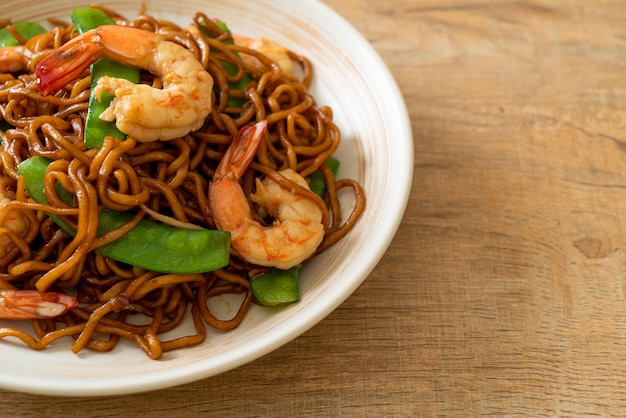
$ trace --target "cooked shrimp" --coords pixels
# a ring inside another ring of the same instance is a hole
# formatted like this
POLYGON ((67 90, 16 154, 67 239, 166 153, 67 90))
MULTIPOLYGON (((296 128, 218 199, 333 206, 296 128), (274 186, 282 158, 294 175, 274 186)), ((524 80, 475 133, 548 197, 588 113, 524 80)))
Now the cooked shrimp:
POLYGON ((77 306, 78 302, 74 297, 65 294, 52 292, 41 292, 33 290, 0 290, 0 319, 36 319, 53 318, 61 315, 77 306))
MULTIPOLYGON (((6 255, 14 246, 12 239, 8 235, 6 229, 9 234, 15 234, 22 237, 26 236, 29 225, 29 221, 18 211, 11 211, 4 216, 3 215, 3 220, 0 225, 0 229, 5 229, 5 233, 0 233, 0 257, 6 255)), ((7 203, 13 200, 8 196, 1 192, 0 193, 0 212, 7 210, 7 203)))
MULTIPOLYGON (((263 38, 250 38, 235 34, 233 36, 234 44, 252 49, 265 55, 274 61, 281 69, 286 74, 291 74, 293 70, 293 62, 289 56, 287 48, 273 41, 263 38)), ((242 59, 250 65, 259 68, 261 64, 258 59, 249 55, 243 54, 242 59)))
MULTIPOLYGON (((253 219, 247 199, 238 181, 253 158, 267 128, 267 121, 262 121, 251 127, 243 128, 234 140, 220 163, 209 189, 209 201, 215 223, 219 229, 231 231, 231 244, 240 256, 250 263, 282 269, 288 269, 311 257, 324 237, 323 215, 320 208, 311 200, 284 189, 270 179, 256 180, 256 193, 250 196, 251 200, 264 208, 276 220, 271 226, 263 226, 253 219)), ((283 176, 303 187, 309 189, 306 181, 293 170, 288 169, 278 172, 283 176)))
POLYGON ((190 51, 179 45, 165 40, 160 35, 136 28, 113 25, 105 25, 84 33, 69 41, 38 63, 36 71, 40 90, 44 95, 56 92, 69 82, 77 78, 91 63, 102 57, 131 66, 146 69, 163 80, 164 89, 156 89, 147 85, 138 85, 123 79, 106 76, 99 78, 94 92, 98 100, 104 92, 116 96, 106 111, 102 114, 101 119, 115 122, 119 130, 141 142, 175 139, 200 128, 211 111, 213 81, 212 77, 190 51))
POLYGON ((26 58, 30 52, 25 46, 19 45, 21 46, 12 46, 0 48, 0 72, 5 73, 16 72, 24 70, 26 66, 26 58))

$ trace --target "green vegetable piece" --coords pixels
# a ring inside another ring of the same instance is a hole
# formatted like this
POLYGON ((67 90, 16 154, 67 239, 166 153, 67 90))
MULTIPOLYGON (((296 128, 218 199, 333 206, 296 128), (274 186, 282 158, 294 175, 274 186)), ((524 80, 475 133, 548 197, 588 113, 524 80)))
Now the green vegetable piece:
MULTIPOLYGON (((48 204, 43 185, 43 181, 46 169, 52 160, 39 156, 35 156, 23 161, 18 167, 18 175, 24 175, 26 188, 32 198, 37 202, 44 204, 48 204)), ((71 204, 73 199, 71 194, 58 185, 56 191, 60 198, 66 203, 71 204)), ((47 214, 50 218, 68 233, 72 234, 75 232, 56 215, 52 214, 47 214)))
MULTIPOLYGON (((97 249, 98 253, 119 261, 153 271, 182 274, 203 273, 225 267, 229 264, 230 233, 223 231, 209 230, 205 229, 197 230, 177 228, 143 219, 136 226, 121 238, 97 249)), ((98 233, 104 233, 121 226, 133 217, 132 213, 107 210, 100 213, 98 233)))
MULTIPOLYGON (((228 27, 225 22, 220 21, 216 21, 215 24, 218 27, 232 36, 232 33, 228 27)), ((233 45, 234 43, 232 39, 227 39, 223 41, 224 44, 233 45)))
MULTIPOLYGON (((96 252, 121 262, 153 271, 168 273, 187 274, 208 272, 227 266, 229 261, 230 243, 230 233, 225 231, 181 229, 142 219, 134 228, 121 238, 97 249, 96 252)), ((51 160, 43 157, 36 156, 23 161, 18 168, 18 173, 24 176, 26 188, 30 196, 39 203, 48 204, 43 187, 44 174, 51 160)), ((133 213, 104 210, 99 216, 98 236, 121 226, 133 217, 133 213)), ((64 201, 71 204, 72 198, 68 192, 59 187, 57 192, 64 201)), ((55 215, 48 214, 56 223, 71 234, 75 233, 55 215)))
MULTIPOLYGON (((236 82, 229 83, 229 88, 232 90, 244 90, 249 83, 253 81, 252 76, 247 71, 240 80, 236 82)), ((245 104, 246 100, 244 98, 229 96, 227 101, 228 107, 241 107, 245 104)), ((237 67, 230 63, 226 62, 222 62, 222 65, 229 74, 233 75, 237 73, 237 67)))
POLYGON ((73 23, 81 34, 85 32, 96 28, 102 25, 112 25, 116 23, 111 17, 102 10, 89 7, 80 7, 72 10, 70 16, 73 23))
MULTIPOLYGON (((320 170, 318 170, 309 175, 310 182, 309 186, 312 191, 319 196, 323 198, 326 191, 326 184, 324 180, 324 177, 320 170)), ((331 155, 325 164, 330 168, 334 175, 338 175, 337 174, 340 164, 339 160, 331 155)))
MULTIPOLYGON (((85 137, 84 141, 87 148, 97 148, 101 147, 105 136, 112 136, 122 141, 127 136, 118 130, 114 122, 105 121, 100 119, 100 115, 107 109, 114 97, 107 93, 103 94, 99 102, 92 92, 89 101, 87 119, 85 123, 85 137)), ((100 78, 106 76, 126 79, 134 83, 139 83, 141 73, 138 69, 103 58, 91 65, 92 91, 100 78)), ((71 14, 72 21, 81 34, 102 25, 115 24, 115 21, 102 10, 86 7, 74 9, 71 14)))
MULTIPOLYGON (((23 38, 29 39, 35 36, 46 32, 45 28, 36 22, 28 21, 23 22, 19 22, 12 25, 23 38)), ((15 38, 11 32, 9 32, 7 28, 2 28, 0 31, 0 47, 5 47, 16 46, 20 45, 19 41, 15 38)))
MULTIPOLYGON (((239 81, 229 83, 229 88, 232 90, 243 90, 249 83, 253 81, 251 74, 246 72, 239 81)), ((229 107, 242 107, 246 100, 242 98, 229 96, 227 103, 229 107)), ((228 62, 222 62, 221 64, 228 74, 233 75, 237 74, 238 71, 236 66, 228 62)), ((216 22, 216 26, 230 34, 231 32, 227 25, 223 22, 216 22)), ((222 43, 231 45, 234 43, 231 39, 225 39, 222 43)), ((239 53, 235 53, 236 57, 240 57, 239 53)), ((211 35, 203 32, 207 36, 211 35)))
MULTIPOLYGON (((9 123, 4 120, 0 120, 0 131, 5 132, 9 129, 13 128, 12 127, 9 123)), ((2 143, 2 141, 0 141, 0 146, 2 143)))
POLYGON ((251 289, 258 302, 265 306, 275 306, 293 303, 299 301, 299 283, 298 285, 299 268, 295 267, 288 270, 280 270, 272 267, 268 272, 257 275, 250 280, 251 289))

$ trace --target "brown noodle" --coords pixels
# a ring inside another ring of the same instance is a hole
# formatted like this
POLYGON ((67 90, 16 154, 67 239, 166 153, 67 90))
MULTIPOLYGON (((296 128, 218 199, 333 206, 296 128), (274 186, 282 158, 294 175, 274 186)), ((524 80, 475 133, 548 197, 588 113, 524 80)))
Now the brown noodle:
MULTIPOLYGON (((81 301, 79 307, 55 320, 32 320, 35 337, 15 328, 0 328, 0 338, 14 336, 36 351, 68 335, 75 340, 72 349, 76 353, 85 348, 100 351, 112 350, 121 336, 136 343, 150 358, 158 359, 164 352, 203 343, 207 326, 223 331, 238 327, 253 300, 248 280, 264 269, 244 262, 233 251, 229 267, 205 274, 162 274, 124 265, 94 252, 96 248, 123 235, 149 211, 183 223, 205 228, 215 228, 207 200, 207 189, 217 164, 239 128, 256 120, 268 119, 271 129, 242 182, 246 194, 253 192, 254 177, 269 176, 284 187, 295 187, 276 171, 288 167, 306 177, 320 168, 328 188, 324 199, 318 199, 325 215, 326 234, 318 253, 335 243, 350 230, 363 210, 365 199, 360 185, 352 180, 336 180, 324 163, 340 144, 340 131, 333 121, 330 107, 318 107, 308 92, 313 70, 307 58, 289 51, 290 57, 304 69, 301 79, 285 74, 264 55, 246 48, 220 42, 230 37, 202 13, 197 13, 192 21, 215 38, 204 38, 172 23, 146 15, 142 9, 135 20, 128 20, 111 10, 102 8, 121 25, 129 25, 164 34, 165 38, 189 49, 213 76, 215 84, 214 107, 202 129, 168 142, 138 143, 130 138, 122 142, 108 136, 101 149, 86 149, 82 139, 91 79, 87 73, 53 96, 44 97, 39 94, 34 73, 35 65, 52 50, 75 36, 71 25, 55 20, 51 31, 24 42, 30 53, 24 56, 28 69, 20 74, 0 74, 0 116, 13 127, 0 134, 1 192, 12 199, 0 213, 0 226, 8 214, 18 211, 28 220, 28 230, 19 233, 0 227, 0 281, 0 289, 42 289, 73 293, 81 301), (50 206, 35 203, 28 196, 16 168, 24 159, 36 155, 53 159, 44 182, 50 206), (104 208, 137 213, 133 221, 119 229, 96 238, 97 214, 104 208), (217 318, 209 309, 207 299, 224 294, 243 294, 243 301, 233 318, 217 318), (159 336, 177 327, 190 312, 197 333, 167 341, 159 336), (342 222, 338 192, 345 188, 352 189, 357 199, 351 214, 342 222), (229 83, 241 78, 247 70, 255 79, 242 91, 229 90, 229 83), (75 206, 69 206, 55 194, 56 182, 74 194, 75 206), (77 232, 74 238, 62 230, 43 211, 60 217, 77 232), (264 70, 243 63, 234 53, 253 55, 263 64, 264 70), (247 99, 243 108, 228 107, 229 96, 247 99), (223 70, 222 62, 231 62, 239 71, 234 77, 223 70)), ((160 88, 160 81, 144 71, 141 81, 160 88)))

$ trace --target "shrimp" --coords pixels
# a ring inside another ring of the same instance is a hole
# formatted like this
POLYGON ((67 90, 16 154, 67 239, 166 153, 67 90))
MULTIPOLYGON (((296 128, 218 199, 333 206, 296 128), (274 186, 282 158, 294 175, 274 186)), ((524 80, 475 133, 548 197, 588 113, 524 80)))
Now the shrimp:
MULTIPOLYGON (((263 180, 256 179, 256 193, 250 196, 251 200, 263 208, 276 219, 272 226, 263 226, 252 218, 251 209, 246 197, 238 181, 255 155, 267 128, 267 121, 262 121, 253 126, 242 128, 232 143, 218 166, 214 177, 209 187, 209 202, 217 228, 231 232, 231 245, 243 259, 254 264, 282 269, 288 269, 299 264, 311 256, 320 244, 324 236, 323 214, 320 208, 310 199, 295 194, 291 191, 283 189, 273 181, 267 178, 263 180)), ((278 172, 283 176, 303 187, 308 189, 307 181, 290 168, 278 172)))
MULTIPOLYGON (((273 41, 263 38, 250 38, 240 35, 233 34, 233 39, 236 45, 242 46, 254 50, 263 54, 278 64, 284 74, 291 74, 293 70, 293 62, 289 56, 287 48, 273 41)), ((261 67, 259 60, 252 56, 243 54, 242 59, 250 65, 257 68, 261 67)))
POLYGON ((63 314, 77 306, 78 302, 74 297, 65 294, 53 292, 41 292, 33 290, 0 290, 0 319, 38 319, 53 318, 63 314))
MULTIPOLYGON (((33 290, 0 290, 0 319, 19 319, 52 318, 60 315, 77 306, 77 301, 73 296, 52 292, 41 292, 33 290)), ((14 247, 13 240, 7 235, 14 234, 23 237, 27 234, 30 223, 18 210, 4 214, 0 229, 8 230, 8 233, 0 234, 0 257, 6 254, 14 247)), ((0 192, 0 211, 10 210, 6 205, 13 200, 9 194, 0 192)))
MULTIPOLYGON (((23 238, 27 234, 30 224, 26 217, 18 211, 11 211, 2 217, 3 221, 0 225, 0 229, 9 230, 4 233, 0 234, 0 257, 6 255, 14 246, 13 242, 9 235, 15 234, 23 238)), ((1 192, 0 193, 0 213, 7 210, 7 204, 13 200, 8 196, 1 192)))
POLYGON ((138 85, 124 79, 107 76, 99 78, 93 92, 100 101, 102 93, 109 93, 115 97, 101 117, 104 121, 116 121, 117 129, 140 142, 165 141, 181 137, 200 128, 212 110, 212 98, 213 78, 189 50, 173 42, 165 41, 163 37, 155 33, 135 28, 115 25, 104 25, 79 35, 57 49, 37 64, 36 71, 40 90, 43 95, 53 94, 69 82, 79 77, 90 64, 102 57, 127 65, 147 70, 163 80, 164 89, 157 89, 147 85, 138 85))
POLYGON ((30 51, 23 44, 18 46, 11 46, 0 48, 0 73, 10 73, 22 71, 26 68, 26 58, 30 55, 30 51))

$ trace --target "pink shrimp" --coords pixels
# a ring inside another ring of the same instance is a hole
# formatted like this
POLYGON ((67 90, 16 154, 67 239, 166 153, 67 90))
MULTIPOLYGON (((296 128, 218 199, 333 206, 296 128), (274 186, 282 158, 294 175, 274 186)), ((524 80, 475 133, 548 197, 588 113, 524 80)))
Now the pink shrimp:
MULTIPOLYGON (((289 55, 287 48, 273 41, 263 38, 250 38, 240 35, 234 34, 233 39, 236 45, 242 46, 247 48, 252 49, 265 55, 279 65, 284 74, 291 74, 294 66, 293 62, 289 55)), ((243 54, 243 60, 253 66, 258 68, 263 65, 254 57, 249 55, 243 54)))
MULTIPOLYGON (((231 245, 243 259, 254 264, 282 269, 288 269, 299 264, 311 256, 318 247, 324 236, 323 215, 321 209, 309 198, 298 195, 289 190, 285 190, 269 178, 262 180, 256 178, 256 193, 250 196, 251 200, 263 208, 277 220, 271 225, 265 227, 253 219, 250 206, 238 180, 243 174, 254 157, 267 129, 267 121, 262 121, 253 126, 242 128, 221 160, 209 189, 209 202, 217 228, 231 232, 231 245)), ((300 186, 308 189, 308 184, 301 176, 291 169, 278 171, 283 176, 300 186)))
POLYGON ((0 319, 36 319, 53 318, 63 314, 77 306, 78 302, 74 297, 65 294, 52 292, 41 292, 33 290, 0 290, 0 319))
POLYGON ((25 70, 28 57, 32 54, 25 46, 20 45, 18 46, 12 46, 0 48, 0 73, 20 72, 19 71, 25 70))
MULTIPOLYGON (((0 290, 0 319, 18 319, 51 318, 61 315, 77 305, 76 299, 68 295, 52 292, 41 292, 33 290, 0 290)), ((17 211, 7 213, 3 213, 0 238, 0 256, 7 254, 14 246, 11 235, 18 239, 26 234, 30 225, 26 217, 17 211)), ((13 194, 9 192, 0 192, 0 212, 11 210, 8 205, 13 199, 13 194)))
MULTIPOLYGON (((104 25, 76 37, 55 50, 37 64, 36 70, 40 91, 45 95, 54 93, 71 81, 79 77, 91 63, 102 57, 131 66, 144 69, 161 78, 164 88, 157 89, 145 84, 136 84, 124 79, 106 76, 101 77, 93 90, 98 100, 104 92, 116 97, 100 118, 107 121, 115 121, 119 130, 141 142, 175 139, 200 128, 212 109, 213 78, 189 50, 154 33, 136 28, 116 25, 104 25)), ((189 30, 198 30, 192 26, 189 30)))

